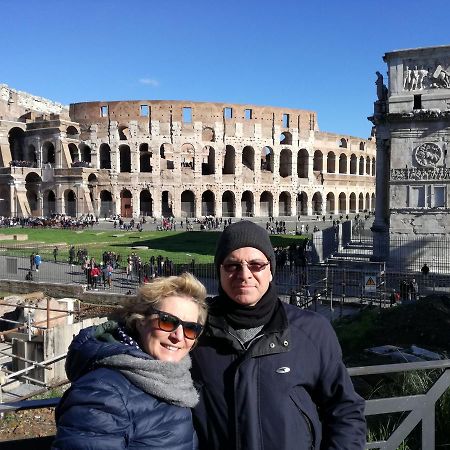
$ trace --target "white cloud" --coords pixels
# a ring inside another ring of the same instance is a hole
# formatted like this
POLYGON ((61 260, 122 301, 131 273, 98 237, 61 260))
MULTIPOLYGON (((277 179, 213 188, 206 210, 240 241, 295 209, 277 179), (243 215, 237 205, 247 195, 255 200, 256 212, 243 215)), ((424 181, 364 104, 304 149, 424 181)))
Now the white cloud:
POLYGON ((158 87, 159 85, 159 81, 155 79, 147 78, 141 78, 140 80, 139 78, 139 83, 155 87, 158 87))

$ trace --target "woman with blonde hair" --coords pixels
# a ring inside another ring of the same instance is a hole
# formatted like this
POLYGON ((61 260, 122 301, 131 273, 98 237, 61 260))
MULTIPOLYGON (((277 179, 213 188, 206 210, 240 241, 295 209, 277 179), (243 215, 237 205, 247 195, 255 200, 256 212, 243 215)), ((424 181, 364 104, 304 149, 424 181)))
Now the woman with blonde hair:
POLYGON ((198 403, 198 394, 194 387, 190 373, 191 361, 188 353, 193 348, 206 320, 207 310, 205 301, 206 289, 192 274, 185 273, 180 276, 160 278, 140 288, 136 297, 128 299, 121 310, 117 321, 111 320, 101 325, 82 330, 70 345, 66 363, 66 372, 72 385, 62 398, 56 410, 57 433, 52 449, 124 449, 131 448, 191 450, 196 447, 196 439, 192 424, 191 408, 198 403))

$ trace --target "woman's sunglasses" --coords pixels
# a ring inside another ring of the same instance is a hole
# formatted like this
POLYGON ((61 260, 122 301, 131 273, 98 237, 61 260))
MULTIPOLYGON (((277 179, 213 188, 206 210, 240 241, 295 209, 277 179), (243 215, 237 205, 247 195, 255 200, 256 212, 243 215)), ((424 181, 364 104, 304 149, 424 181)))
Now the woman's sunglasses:
POLYGON ((158 328, 163 331, 170 332, 174 331, 181 325, 182 325, 185 338, 192 340, 196 339, 201 333, 203 329, 202 325, 196 322, 190 322, 184 321, 178 318, 178 317, 166 312, 154 309, 151 309, 149 314, 156 314, 158 317, 158 328))

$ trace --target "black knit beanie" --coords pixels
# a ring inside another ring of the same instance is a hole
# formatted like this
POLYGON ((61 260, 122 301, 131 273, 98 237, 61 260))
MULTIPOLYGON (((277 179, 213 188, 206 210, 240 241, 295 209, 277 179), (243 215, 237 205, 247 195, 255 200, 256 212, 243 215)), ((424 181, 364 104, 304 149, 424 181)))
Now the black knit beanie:
POLYGON ((276 267, 275 254, 268 233, 265 229, 250 221, 242 220, 228 226, 222 233, 217 243, 216 251, 214 260, 217 271, 220 272, 220 266, 228 254, 237 249, 245 247, 252 247, 257 249, 264 253, 270 262, 271 272, 274 276, 276 267))

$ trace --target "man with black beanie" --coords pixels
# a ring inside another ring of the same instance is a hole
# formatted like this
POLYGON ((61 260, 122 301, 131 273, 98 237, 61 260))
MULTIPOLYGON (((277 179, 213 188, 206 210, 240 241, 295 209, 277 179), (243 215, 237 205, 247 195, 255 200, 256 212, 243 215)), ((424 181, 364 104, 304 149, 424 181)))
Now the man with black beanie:
POLYGON ((219 279, 219 295, 210 300, 209 315, 205 330, 192 354, 193 363, 192 375, 200 391, 201 400, 193 412, 200 450, 273 450, 332 449, 359 450, 365 447, 364 401, 356 394, 343 362, 340 347, 335 334, 327 320, 318 314, 281 302, 278 298, 273 279, 276 269, 274 252, 267 231, 252 222, 243 220, 227 227, 218 240, 215 258, 215 264, 219 279))

